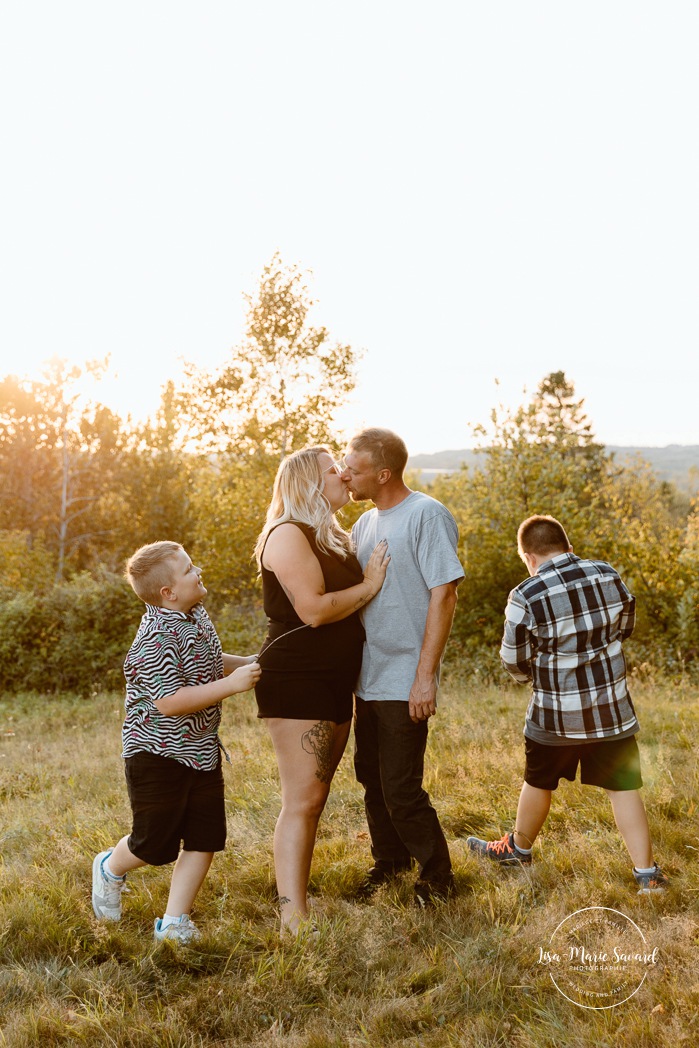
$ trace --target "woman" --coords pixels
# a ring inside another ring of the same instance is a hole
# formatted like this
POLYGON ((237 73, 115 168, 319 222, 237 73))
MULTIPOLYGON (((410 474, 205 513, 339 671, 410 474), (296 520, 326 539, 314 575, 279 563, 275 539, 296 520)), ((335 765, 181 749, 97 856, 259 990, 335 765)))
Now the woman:
POLYGON ((353 688, 360 667, 364 633, 357 611, 373 598, 383 584, 389 559, 384 541, 376 547, 364 573, 350 548, 349 537, 333 516, 349 500, 349 492, 329 451, 322 446, 294 452, 282 462, 276 477, 271 504, 255 552, 262 578, 264 605, 270 626, 259 657, 263 675, 255 688, 260 717, 266 718, 278 761, 283 806, 275 828, 274 853, 282 930, 296 934, 308 916, 307 888, 318 822, 328 796, 331 781, 347 743, 351 721, 353 688))

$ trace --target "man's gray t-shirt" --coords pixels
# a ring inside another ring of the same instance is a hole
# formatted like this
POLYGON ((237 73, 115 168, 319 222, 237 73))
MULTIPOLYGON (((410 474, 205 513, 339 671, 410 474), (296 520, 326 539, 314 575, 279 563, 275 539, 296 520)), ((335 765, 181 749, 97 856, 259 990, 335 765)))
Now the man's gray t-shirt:
POLYGON ((385 510, 372 509, 359 518, 351 532, 361 566, 365 568, 372 551, 379 541, 386 539, 391 559, 384 584, 378 594, 360 613, 366 632, 361 671, 355 691, 364 700, 408 700, 414 680, 423 640, 431 589, 464 578, 464 572, 457 556, 458 528, 452 515, 440 502, 421 492, 412 493, 395 507, 385 510))

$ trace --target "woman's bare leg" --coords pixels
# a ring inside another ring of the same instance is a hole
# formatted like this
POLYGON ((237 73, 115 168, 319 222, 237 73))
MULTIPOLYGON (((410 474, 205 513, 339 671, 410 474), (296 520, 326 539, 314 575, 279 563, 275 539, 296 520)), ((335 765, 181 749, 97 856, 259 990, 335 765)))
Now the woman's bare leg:
POLYGON ((331 782, 345 748, 349 734, 350 722, 338 725, 330 721, 300 720, 268 718, 267 722, 275 749, 281 782, 282 808, 275 828, 274 841, 275 872, 280 903, 282 927, 295 931, 302 920, 308 916, 307 889, 318 823, 327 799, 331 782))

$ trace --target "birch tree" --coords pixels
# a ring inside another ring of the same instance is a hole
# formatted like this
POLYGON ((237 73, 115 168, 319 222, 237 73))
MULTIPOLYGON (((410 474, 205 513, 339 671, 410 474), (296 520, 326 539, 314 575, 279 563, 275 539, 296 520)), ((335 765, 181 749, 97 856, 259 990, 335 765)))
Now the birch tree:
POLYGON ((277 463, 295 448, 329 440, 336 413, 354 387, 357 353, 349 346, 332 340, 326 327, 312 324, 311 313, 314 303, 301 270, 295 265, 286 265, 277 252, 264 268, 256 292, 244 296, 247 306, 245 337, 216 372, 207 374, 189 364, 187 385, 180 398, 188 433, 201 445, 242 457, 267 454, 277 463))

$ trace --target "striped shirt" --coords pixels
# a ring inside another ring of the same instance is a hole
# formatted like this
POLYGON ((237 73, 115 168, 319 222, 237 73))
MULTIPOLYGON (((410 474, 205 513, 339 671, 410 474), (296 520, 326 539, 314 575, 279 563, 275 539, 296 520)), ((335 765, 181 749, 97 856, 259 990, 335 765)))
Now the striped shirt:
POLYGON ((221 703, 187 715, 164 716, 155 705, 155 700, 172 695, 182 687, 208 684, 224 676, 221 644, 209 617, 202 604, 198 604, 187 613, 148 605, 124 665, 126 683, 125 718, 122 732, 123 756, 128 757, 143 751, 173 758, 194 769, 213 770, 219 765, 218 729, 221 717, 221 703))
POLYGON ((500 656, 505 669, 519 682, 532 681, 532 697, 527 711, 524 735, 543 744, 577 743, 635 734, 639 727, 628 690, 622 641, 631 635, 635 620, 635 599, 625 587, 617 572, 606 562, 583 560, 571 553, 561 554, 541 565, 536 575, 524 581, 510 593, 500 656))

